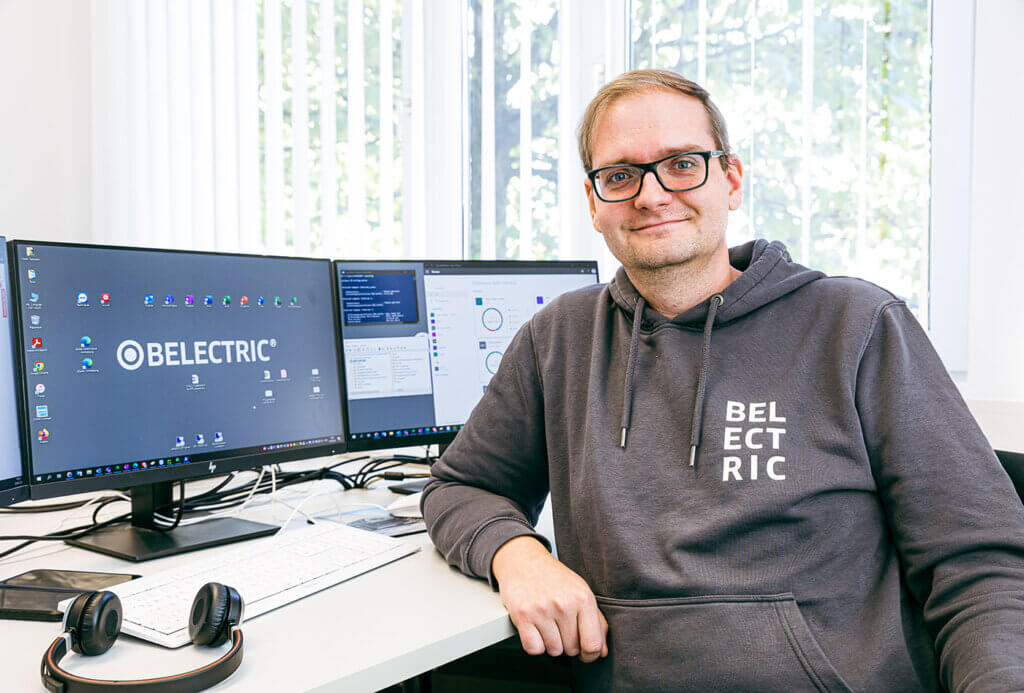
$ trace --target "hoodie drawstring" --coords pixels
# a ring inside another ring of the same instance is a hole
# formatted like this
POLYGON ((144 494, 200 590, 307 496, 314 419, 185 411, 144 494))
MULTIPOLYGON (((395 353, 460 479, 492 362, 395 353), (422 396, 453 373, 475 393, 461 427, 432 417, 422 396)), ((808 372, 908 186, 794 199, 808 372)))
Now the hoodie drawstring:
POLYGON ((703 412, 703 408, 709 365, 712 329, 717 309, 724 301, 724 297, 720 294, 716 294, 711 297, 704 329, 701 372, 700 371, 692 418, 692 422, 690 446, 690 467, 694 466, 697 448, 699 444, 703 412))
POLYGON ((620 446, 623 450, 626 446, 627 432, 630 425, 633 395, 633 382, 638 355, 638 347, 640 328, 642 322, 645 300, 641 295, 635 304, 632 337, 628 359, 625 380, 623 410, 621 429, 620 446))
MULTIPOLYGON (((722 294, 716 294, 711 297, 703 335, 702 359, 693 411, 690 444, 690 466, 694 466, 696 453, 700 440, 700 435, 711 348, 711 336, 715 317, 718 309, 724 301, 722 294)), ((622 421, 621 425, 620 448, 626 447, 628 429, 630 425, 633 399, 633 384, 638 356, 639 336, 645 302, 641 295, 635 304, 632 336, 628 358, 625 380, 622 421)))

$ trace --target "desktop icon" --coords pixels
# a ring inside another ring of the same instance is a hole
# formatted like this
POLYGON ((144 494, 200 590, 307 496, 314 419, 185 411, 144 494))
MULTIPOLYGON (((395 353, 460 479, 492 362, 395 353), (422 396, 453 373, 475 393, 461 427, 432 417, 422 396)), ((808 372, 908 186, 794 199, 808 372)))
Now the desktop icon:
POLYGON ((175 440, 175 448, 183 448, 185 445, 185 441, 183 436, 177 436, 175 440))
POLYGON ((244 306, 248 306, 249 300, 247 296, 243 295, 240 299, 240 305, 244 306))
POLYGON ((311 375, 314 376, 319 376, 319 369, 317 368, 313 368, 311 371, 311 375))
POLYGON ((313 388, 313 392, 314 394, 318 394, 322 391, 321 390, 320 386, 314 386, 313 388))
POLYGON ((77 292, 77 305, 83 305, 88 303, 88 294, 85 292, 77 292))
POLYGON ((28 269, 27 272, 27 276, 30 281, 35 281, 37 278, 37 271, 33 269, 28 269))
POLYGON ((93 367, 93 360, 90 358, 84 358, 82 361, 82 368, 87 371, 93 367))
POLYGON ((230 295, 225 295, 222 300, 222 304, 225 306, 230 306, 231 304, 231 300, 232 300, 230 295))
POLYGON ((34 314, 30 316, 30 324, 33 326, 39 326, 40 324, 40 316, 36 314, 34 314))
POLYGON ((153 306, 154 304, 155 298, 153 294, 146 294, 144 297, 144 305, 149 306, 153 306))
POLYGON ((41 372, 44 368, 45 367, 44 362, 40 361, 35 361, 33 365, 33 371, 36 372, 41 372))
POLYGON ((196 434, 195 438, 196 442, 196 444, 200 445, 205 444, 205 439, 203 434, 196 434))
POLYGON ((208 306, 212 306, 213 304, 213 296, 209 294, 206 294, 203 299, 204 305, 208 306))
POLYGON ((164 305, 173 305, 175 301, 175 297, 172 295, 166 295, 164 301, 164 305))
POLYGON ((190 306, 194 305, 194 295, 190 294, 188 294, 184 297, 184 301, 185 305, 190 306))
POLYGON ((100 300, 102 305, 106 305, 110 303, 111 298, 109 293, 102 293, 100 296, 100 300))
POLYGON ((263 376, 264 380, 269 380, 271 377, 271 373, 268 369, 263 371, 263 376))
POLYGON ((50 434, 47 429, 43 428, 38 431, 37 436, 39 441, 42 442, 48 440, 50 434))
POLYGON ((200 382, 199 376, 196 374, 192 374, 190 378, 190 381, 192 385, 198 385, 200 382))
POLYGON ((281 379, 285 379, 288 377, 288 373, 286 369, 281 369, 280 372, 280 377, 281 379))
POLYGON ((81 347, 85 348, 90 346, 92 342, 91 337, 87 336, 82 336, 80 341, 81 347))
POLYGON ((273 391, 268 389, 264 391, 264 397, 267 398, 272 398, 273 396, 273 391))
POLYGON ((298 297, 294 296, 292 296, 290 302, 291 306, 297 306, 298 304, 298 297))
POLYGON ((261 307, 265 305, 265 299, 262 295, 257 298, 257 305, 261 307))
POLYGON ((275 296, 274 299, 274 303, 276 307, 280 307, 282 304, 282 300, 279 296, 275 296))
POLYGON ((31 344, 32 348, 38 349, 43 347, 43 341, 41 337, 33 337, 31 340, 31 344))
POLYGON ((46 389, 45 385, 41 383, 35 385, 34 391, 37 396, 41 396, 45 393, 46 389))
POLYGON ((36 405, 36 418, 48 418, 48 405, 36 405))
POLYGON ((39 301, 39 294, 34 292, 33 292, 29 294, 29 302, 34 303, 38 303, 39 301))
POLYGON ((31 258, 37 257, 33 246, 26 246, 26 257, 31 258))
POLYGON ((223 443, 223 440, 224 441, 222 432, 215 432, 214 437, 214 442, 217 443, 223 443))

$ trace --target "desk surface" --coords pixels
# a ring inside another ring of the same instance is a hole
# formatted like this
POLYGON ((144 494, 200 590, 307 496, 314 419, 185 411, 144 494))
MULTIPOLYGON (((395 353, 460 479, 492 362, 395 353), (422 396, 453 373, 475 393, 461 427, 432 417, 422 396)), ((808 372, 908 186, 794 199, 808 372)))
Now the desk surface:
MULTIPOLYGON (((471 579, 450 568, 423 533, 404 538, 422 548, 415 554, 244 623, 247 649, 239 672, 212 690, 265 691, 372 691, 393 684, 507 638, 515 633, 498 595, 483 581, 471 579)), ((216 652, 191 646, 171 651, 124 635, 107 654, 93 659, 73 655, 65 659, 66 668, 85 676, 125 679, 176 673, 215 659, 216 652)), ((222 547, 136 564, 55 543, 47 548, 32 547, 0 561, 0 580, 36 568, 74 569, 146 574, 232 547, 222 547)), ((2 620, 0 626, 4 690, 41 690, 38 669, 44 649, 60 632, 59 624, 2 620)), ((387 504, 397 497, 386 490, 336 492, 337 482, 323 481, 314 486, 324 495, 308 499, 301 511, 323 516, 330 510, 359 503, 387 504)), ((66 513, 50 513, 43 515, 0 515, 0 534, 51 532, 66 513)), ((271 502, 244 511, 243 517, 281 524, 292 511, 283 505, 271 502)), ((303 501, 313 483, 288 489, 288 502, 303 501)))

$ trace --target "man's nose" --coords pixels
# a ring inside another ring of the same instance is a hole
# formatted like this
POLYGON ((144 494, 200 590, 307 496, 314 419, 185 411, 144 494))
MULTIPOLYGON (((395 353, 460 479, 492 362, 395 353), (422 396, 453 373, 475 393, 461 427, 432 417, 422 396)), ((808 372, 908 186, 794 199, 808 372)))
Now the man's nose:
POLYGON ((649 209, 659 207, 671 203, 672 200, 671 193, 664 188, 653 171, 645 171, 641 181, 641 187, 640 192, 634 200, 635 207, 639 209, 649 209))

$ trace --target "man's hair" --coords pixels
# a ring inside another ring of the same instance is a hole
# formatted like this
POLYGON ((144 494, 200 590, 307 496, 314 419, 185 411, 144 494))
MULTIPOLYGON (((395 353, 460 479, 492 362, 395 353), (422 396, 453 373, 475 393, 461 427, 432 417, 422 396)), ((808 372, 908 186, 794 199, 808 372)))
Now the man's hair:
POLYGON ((730 147, 725 119, 705 88, 672 71, 647 69, 626 72, 602 87, 587 106, 578 130, 578 146, 584 170, 589 172, 593 167, 592 136, 598 117, 614 103, 625 96, 654 91, 671 91, 695 97, 701 102, 708 117, 716 148, 725 152, 720 160, 723 170, 727 170, 733 153, 730 147))

